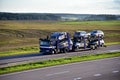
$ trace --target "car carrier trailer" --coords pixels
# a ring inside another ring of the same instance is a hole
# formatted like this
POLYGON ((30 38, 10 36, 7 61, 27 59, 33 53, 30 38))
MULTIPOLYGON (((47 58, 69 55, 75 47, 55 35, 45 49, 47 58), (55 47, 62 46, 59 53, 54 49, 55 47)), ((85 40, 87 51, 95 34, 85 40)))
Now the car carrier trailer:
MULTIPOLYGON (((98 48, 99 47, 103 47, 105 43, 103 38, 104 38, 102 34, 102 36, 98 34, 99 35, 93 35, 93 32, 92 35, 87 33, 83 33, 82 35, 80 34, 76 36, 75 34, 73 37, 73 51, 81 50, 92 49, 94 50, 98 48)), ((80 33, 82 32, 86 32, 84 31, 76 31, 80 33)), ((76 32, 75 31, 75 33, 76 33, 76 32)))

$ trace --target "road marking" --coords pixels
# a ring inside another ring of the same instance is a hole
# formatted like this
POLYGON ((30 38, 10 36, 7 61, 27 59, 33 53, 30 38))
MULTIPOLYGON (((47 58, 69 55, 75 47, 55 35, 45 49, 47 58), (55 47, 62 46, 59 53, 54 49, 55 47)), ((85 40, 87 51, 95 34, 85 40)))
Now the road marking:
POLYGON ((120 50, 107 50, 110 52, 115 52, 120 51, 120 50))
POLYGON ((112 71, 112 73, 118 73, 120 71, 115 70, 117 71, 112 71))
POLYGON ((102 75, 100 74, 94 74, 93 76, 97 77, 102 75))
POLYGON ((51 74, 47 74, 46 76, 50 76, 62 74, 70 72, 68 71, 62 71, 64 72, 59 72, 51 74))
POLYGON ((79 77, 78 78, 74 78, 74 80, 81 80, 83 78, 79 77))

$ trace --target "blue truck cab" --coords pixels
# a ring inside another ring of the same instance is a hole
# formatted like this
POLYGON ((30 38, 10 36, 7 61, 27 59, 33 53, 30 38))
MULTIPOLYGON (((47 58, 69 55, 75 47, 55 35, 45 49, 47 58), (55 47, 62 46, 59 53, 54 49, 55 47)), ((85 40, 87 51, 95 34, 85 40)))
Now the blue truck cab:
POLYGON ((40 39, 40 52, 45 53, 49 53, 47 54, 51 53, 52 54, 59 53, 63 52, 63 53, 71 51, 72 49, 73 44, 71 39, 69 33, 65 32, 56 32, 52 33, 49 37, 49 38, 44 39, 40 39))

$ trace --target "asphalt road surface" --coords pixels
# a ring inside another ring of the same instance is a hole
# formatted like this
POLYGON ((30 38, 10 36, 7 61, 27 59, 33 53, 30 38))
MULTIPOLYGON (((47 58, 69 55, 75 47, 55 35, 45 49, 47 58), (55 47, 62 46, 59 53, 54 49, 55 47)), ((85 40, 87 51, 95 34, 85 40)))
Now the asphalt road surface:
POLYGON ((30 70, 19 72, 12 73, 8 74, 0 75, 0 80, 120 80, 120 57, 115 57, 113 58, 109 58, 97 60, 81 62, 74 63, 62 65, 55 66, 43 68, 36 69, 30 70))
POLYGON ((111 52, 120 51, 120 45, 110 45, 112 46, 102 47, 104 48, 99 48, 96 50, 88 50, 84 51, 86 50, 75 52, 66 53, 64 54, 65 53, 60 54, 50 55, 43 55, 39 53, 29 54, 22 55, 12 56, 4 57, 0 57, 0 67, 5 67, 14 65, 21 64, 29 62, 33 62, 43 60, 51 59, 65 57, 74 56, 79 55, 77 56, 88 54, 95 54, 102 53, 111 52))

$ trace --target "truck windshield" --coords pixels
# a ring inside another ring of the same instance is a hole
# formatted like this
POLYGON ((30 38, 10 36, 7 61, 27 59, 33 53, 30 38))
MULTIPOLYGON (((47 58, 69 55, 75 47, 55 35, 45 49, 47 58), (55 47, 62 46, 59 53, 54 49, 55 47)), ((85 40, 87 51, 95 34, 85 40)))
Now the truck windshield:
POLYGON ((47 46, 51 45, 50 44, 50 42, 48 41, 40 41, 40 45, 47 46))
POLYGON ((55 36, 51 36, 51 40, 56 40, 58 38, 55 36))
POLYGON ((75 35, 79 36, 81 34, 79 32, 75 32, 75 35))

